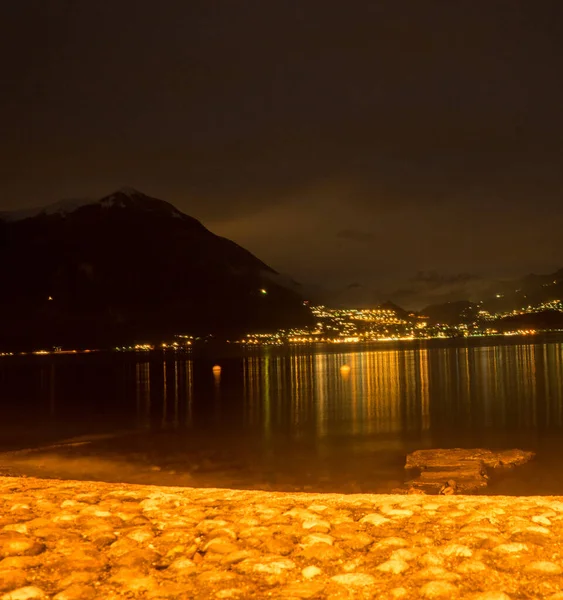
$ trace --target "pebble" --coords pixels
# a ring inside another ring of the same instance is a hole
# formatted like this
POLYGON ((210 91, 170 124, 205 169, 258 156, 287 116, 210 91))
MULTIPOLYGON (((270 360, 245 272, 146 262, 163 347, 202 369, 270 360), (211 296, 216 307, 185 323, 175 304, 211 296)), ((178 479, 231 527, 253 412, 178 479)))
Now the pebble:
POLYGON ((370 546, 375 541, 372 537, 362 532, 355 534, 351 535, 344 538, 345 540, 343 546, 350 549, 355 550, 362 550, 370 546))
POLYGON ((303 522, 302 526, 303 528, 312 532, 323 532, 325 533, 331 530, 331 525, 328 521, 324 520, 308 520, 303 522))
POLYGON ((364 587, 373 585, 376 581, 374 577, 368 574, 358 573, 349 573, 345 574, 337 575, 331 578, 331 580, 341 585, 355 587, 364 587))
POLYGON ((546 575, 556 575, 561 574, 563 570, 561 566, 549 561, 535 561, 525 566, 525 571, 534 573, 532 572, 542 573, 546 575))
POLYGON ((483 562, 476 560, 469 560, 461 563, 456 569, 457 572, 465 574, 476 573, 482 572, 487 570, 486 566, 483 562))
POLYGON ((237 545, 230 542, 230 540, 221 538, 213 538, 204 546, 203 550, 206 552, 215 552, 221 554, 231 554, 235 552, 239 549, 237 545))
POLYGON ((12 556, 34 556, 39 554, 45 550, 45 544, 23 534, 15 531, 2 531, 0 534, 0 559, 12 556))
POLYGON ((417 556, 417 554, 411 550, 404 548, 399 548, 401 549, 395 550, 391 553, 390 558, 392 560, 409 561, 414 560, 417 556))
POLYGON ((75 584, 68 587, 68 588, 54 596, 53 600, 91 600, 96 597, 96 591, 94 587, 90 586, 75 584))
POLYGON ((303 583, 294 583, 284 588, 283 592, 284 596, 292 598, 305 598, 305 599, 318 597, 319 593, 323 590, 325 584, 314 582, 305 582, 303 583))
POLYGON ((4 592, 19 588, 24 587, 27 582, 27 575, 24 570, 14 569, 0 569, 0 592, 4 592))
POLYGON ((344 550, 324 543, 315 543, 303 549, 300 554, 307 559, 312 559, 320 561, 331 561, 339 559, 345 554, 344 550))
POLYGON ((367 515, 360 519, 360 523, 366 523, 375 526, 380 526, 384 524, 389 522, 389 519, 382 516, 376 513, 372 513, 367 515))
POLYGON ((409 569, 409 564, 403 560, 397 559, 392 559, 381 564, 377 568, 377 570, 381 571, 395 574, 399 574, 409 569))
POLYGON ((320 575, 323 573, 321 569, 316 566, 312 565, 309 566, 304 568, 303 567, 302 574, 306 579, 311 579, 320 575))
POLYGON ((22 587, 7 593, 2 596, 0 600, 45 600, 47 597, 43 590, 37 587, 33 586, 25 586, 27 587, 22 587))
POLYGON ((290 570, 295 568, 296 566, 294 562, 290 560, 279 560, 266 563, 258 563, 253 566, 253 571, 258 573, 279 574, 286 570, 290 570))
POLYGON ((466 546, 457 544, 450 544, 440 548, 439 552, 443 555, 449 557, 470 557, 474 554, 472 550, 466 546))
POLYGON ((422 586, 420 590, 421 597, 429 598, 451 598, 457 595, 457 587, 446 581, 430 581, 422 586))
POLYGON ((327 544, 331 546, 334 544, 334 538, 326 534, 316 533, 314 534, 308 535, 301 539, 301 544, 304 546, 309 546, 318 543, 323 543, 327 544))
POLYGON ((503 554, 507 554, 518 553, 523 552, 528 550, 528 546, 523 543, 508 543, 502 544, 497 546, 493 548, 493 551, 503 554))

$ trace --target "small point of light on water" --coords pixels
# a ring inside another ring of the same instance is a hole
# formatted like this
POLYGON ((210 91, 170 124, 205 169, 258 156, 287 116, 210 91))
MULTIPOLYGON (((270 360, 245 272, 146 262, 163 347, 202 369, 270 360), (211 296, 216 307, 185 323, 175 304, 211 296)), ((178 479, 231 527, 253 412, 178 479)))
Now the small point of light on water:
POLYGON ((221 372, 221 366, 217 365, 214 365, 212 369, 213 373, 216 374, 220 374, 221 372))
POLYGON ((344 374, 349 374, 351 369, 349 365, 345 364, 340 367, 340 370, 341 374, 346 375, 344 374))

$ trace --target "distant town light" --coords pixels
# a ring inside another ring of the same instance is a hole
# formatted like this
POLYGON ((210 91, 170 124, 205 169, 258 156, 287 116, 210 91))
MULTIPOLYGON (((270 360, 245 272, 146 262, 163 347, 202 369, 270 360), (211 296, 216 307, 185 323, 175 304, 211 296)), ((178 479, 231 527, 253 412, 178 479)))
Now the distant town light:
POLYGON ((53 299, 53 297, 52 296, 48 296, 48 301, 52 301, 53 299))
POLYGON ((268 292, 267 291, 265 288, 262 288, 259 290, 262 295, 267 295, 268 292))

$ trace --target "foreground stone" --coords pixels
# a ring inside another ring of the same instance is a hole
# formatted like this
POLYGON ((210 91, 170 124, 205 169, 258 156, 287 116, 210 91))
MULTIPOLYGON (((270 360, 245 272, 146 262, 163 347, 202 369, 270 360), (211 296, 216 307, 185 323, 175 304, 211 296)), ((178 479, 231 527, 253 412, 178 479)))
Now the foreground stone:
POLYGON ((180 599, 251 599, 342 598, 407 599, 416 598, 506 600, 521 598, 563 599, 563 499, 552 497, 439 496, 303 494, 143 486, 51 480, 0 478, 0 600, 180 599))
POLYGON ((448 495, 459 493, 469 494, 482 492, 488 483, 488 470, 507 468, 523 465, 535 456, 533 452, 516 449, 500 451, 494 451, 487 449, 470 449, 455 448, 451 449, 432 449, 418 450, 407 455, 405 469, 417 472, 416 476, 406 483, 412 492, 437 493, 448 495))

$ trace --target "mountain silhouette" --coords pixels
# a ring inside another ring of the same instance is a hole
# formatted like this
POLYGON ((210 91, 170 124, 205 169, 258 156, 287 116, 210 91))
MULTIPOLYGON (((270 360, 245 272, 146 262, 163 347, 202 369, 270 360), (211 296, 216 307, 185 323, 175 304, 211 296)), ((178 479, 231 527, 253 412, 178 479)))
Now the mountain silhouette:
POLYGON ((103 347, 138 340, 155 339, 179 333, 235 335, 252 330, 261 330, 308 323, 310 317, 295 286, 285 285, 283 277, 236 243, 213 234, 194 218, 184 214, 169 203, 126 187, 97 201, 65 201, 31 210, 0 214, 0 274, 2 278, 2 292, 0 300, 0 346, 11 348, 63 345, 103 347))

